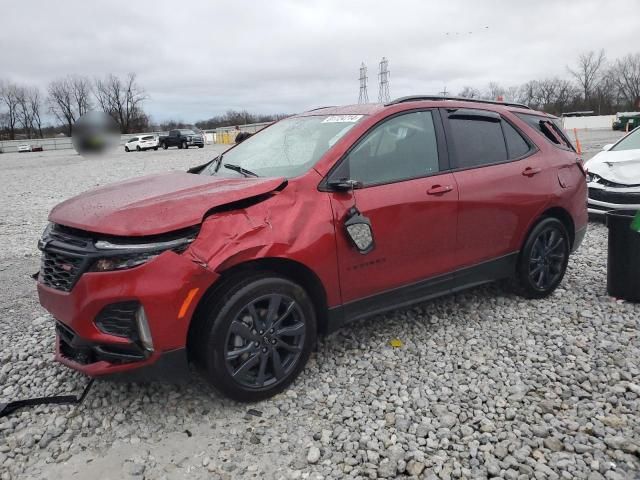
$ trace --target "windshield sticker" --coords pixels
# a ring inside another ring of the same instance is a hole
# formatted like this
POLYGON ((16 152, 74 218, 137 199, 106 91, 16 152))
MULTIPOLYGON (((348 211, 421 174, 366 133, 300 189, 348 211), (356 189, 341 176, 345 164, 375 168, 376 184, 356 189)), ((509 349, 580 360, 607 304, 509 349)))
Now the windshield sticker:
POLYGON ((362 115, 333 115, 328 117, 321 122, 324 123, 345 123, 343 122, 352 123, 356 122, 364 116, 362 115))

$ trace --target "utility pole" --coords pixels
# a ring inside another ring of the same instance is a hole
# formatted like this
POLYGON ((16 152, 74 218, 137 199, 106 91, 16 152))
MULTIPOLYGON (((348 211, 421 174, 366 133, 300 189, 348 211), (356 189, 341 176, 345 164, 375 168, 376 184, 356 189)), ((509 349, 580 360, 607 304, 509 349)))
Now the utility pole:
POLYGON ((379 64, 380 68, 379 77, 379 95, 378 99, 379 103, 388 103, 390 100, 389 86, 389 82, 390 72, 388 66, 388 60, 383 56, 379 64))
POLYGON ((369 102, 367 90, 367 68, 363 61, 360 68, 360 75, 359 79, 360 83, 360 88, 358 102, 360 104, 364 104, 369 102))

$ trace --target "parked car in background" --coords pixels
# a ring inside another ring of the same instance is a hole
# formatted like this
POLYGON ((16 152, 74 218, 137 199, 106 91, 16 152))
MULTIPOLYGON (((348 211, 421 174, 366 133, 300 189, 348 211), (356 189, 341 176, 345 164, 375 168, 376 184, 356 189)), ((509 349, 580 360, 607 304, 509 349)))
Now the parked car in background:
POLYGON ((618 115, 617 119, 613 122, 612 127, 613 130, 624 131, 631 131, 640 126, 640 113, 630 113, 618 115))
POLYGON ((18 145, 17 150, 19 153, 31 152, 31 146, 27 144, 21 144, 23 145, 18 145))
POLYGON ((611 210, 640 210, 640 129, 635 129, 614 144, 605 145, 601 151, 584 164, 587 171, 588 193, 588 211, 593 214, 602 215, 611 210))
POLYGON ((144 135, 140 136, 136 136, 129 139, 127 141, 124 148, 127 153, 133 150, 142 151, 151 149, 158 150, 159 144, 159 138, 155 135, 144 135))
POLYGON ((163 149, 167 149, 168 147, 175 146, 181 149, 186 149, 192 146, 196 146, 199 148, 204 148, 204 135, 191 129, 177 129, 175 130, 171 130, 167 136, 160 136, 159 142, 163 149))
POLYGON ((535 300, 551 295, 563 279, 570 255, 582 242, 587 226, 585 173, 580 159, 552 116, 516 104, 420 96, 401 98, 387 104, 366 104, 317 109, 275 122, 208 163, 184 172, 158 174, 100 187, 59 204, 53 210, 39 244, 43 256, 37 284, 40 302, 56 320, 56 360, 91 376, 137 371, 138 378, 180 372, 192 361, 220 391, 239 401, 256 401, 283 391, 304 368, 319 332, 332 332, 351 321, 496 280, 510 279, 516 293, 535 300))
POLYGON ((43 151, 43 147, 40 145, 32 145, 31 148, 31 152, 41 152, 43 151))

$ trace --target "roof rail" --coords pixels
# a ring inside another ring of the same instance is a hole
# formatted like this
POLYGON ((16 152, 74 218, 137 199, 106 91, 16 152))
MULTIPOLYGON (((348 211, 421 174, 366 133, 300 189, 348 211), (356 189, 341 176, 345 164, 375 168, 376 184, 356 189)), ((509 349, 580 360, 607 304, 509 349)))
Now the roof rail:
POLYGON ((520 108, 531 109, 529 106, 522 104, 509 102, 486 100, 472 98, 456 97, 432 95, 414 95, 410 96, 406 96, 397 98, 385 104, 387 106, 413 101, 430 100, 434 101, 439 100, 446 100, 461 101, 477 103, 481 103, 501 105, 516 107, 520 108))
POLYGON ((319 110, 327 108, 332 108, 336 106, 331 105, 333 106, 327 106, 317 107, 306 111, 306 112, 310 112, 319 110))

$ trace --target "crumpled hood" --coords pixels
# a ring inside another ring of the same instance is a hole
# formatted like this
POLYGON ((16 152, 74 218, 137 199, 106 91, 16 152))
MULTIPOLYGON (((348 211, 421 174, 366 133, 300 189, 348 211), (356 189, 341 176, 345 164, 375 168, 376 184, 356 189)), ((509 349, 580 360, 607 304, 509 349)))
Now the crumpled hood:
POLYGON ((128 180, 93 189, 60 203, 50 212, 49 221, 87 231, 119 236, 140 236, 160 234, 196 225, 201 222, 206 212, 213 208, 273 191, 287 181, 283 178, 227 178, 192 174, 180 172, 174 172, 147 176, 128 180))
POLYGON ((596 174, 609 181, 626 185, 640 185, 640 150, 634 149, 635 150, 613 151, 605 151, 599 153, 585 163, 585 166, 589 172, 596 174))

